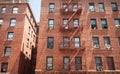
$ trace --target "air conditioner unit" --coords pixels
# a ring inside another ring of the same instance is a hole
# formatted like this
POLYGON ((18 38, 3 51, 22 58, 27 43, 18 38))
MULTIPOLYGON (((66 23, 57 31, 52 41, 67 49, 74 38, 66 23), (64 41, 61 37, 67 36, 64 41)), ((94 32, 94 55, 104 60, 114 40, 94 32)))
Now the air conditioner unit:
POLYGON ((102 66, 97 66, 97 71, 102 71, 103 70, 102 66))
POLYGON ((117 28, 120 28, 120 25, 116 25, 117 28))
POLYGON ((66 26, 65 29, 68 29, 68 26, 66 26))
POLYGON ((99 44, 95 44, 94 47, 95 48, 99 48, 99 44))
POLYGON ((109 44, 105 44, 105 47, 108 49, 112 48, 111 47, 111 45, 109 44))
POLYGON ((63 9, 66 11, 64 12, 68 12, 68 8, 63 9))

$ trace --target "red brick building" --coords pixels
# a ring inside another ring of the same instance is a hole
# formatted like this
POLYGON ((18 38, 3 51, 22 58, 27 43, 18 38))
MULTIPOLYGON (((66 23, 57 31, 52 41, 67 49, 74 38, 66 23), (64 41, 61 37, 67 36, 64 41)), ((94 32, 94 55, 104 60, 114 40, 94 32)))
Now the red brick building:
POLYGON ((120 74, 120 45, 120 1, 118 0, 42 0, 41 11, 41 18, 39 28, 38 48, 37 53, 37 59, 35 73, 38 74, 94 74, 120 74))
POLYGON ((27 0, 0 0, 0 74, 30 74, 34 72, 31 72, 33 68, 30 66, 34 66, 32 62, 31 61, 32 51, 35 50, 36 36, 36 28, 37 24, 34 17, 30 7, 27 0))

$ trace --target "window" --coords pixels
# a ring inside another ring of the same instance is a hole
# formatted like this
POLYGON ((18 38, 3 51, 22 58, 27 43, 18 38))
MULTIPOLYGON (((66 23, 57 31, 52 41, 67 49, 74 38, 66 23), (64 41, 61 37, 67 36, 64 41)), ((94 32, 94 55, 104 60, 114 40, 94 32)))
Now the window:
POLYGON ((112 9, 112 11, 118 11, 117 3, 111 3, 112 9))
POLYGON ((82 70, 82 58, 80 57, 75 57, 75 66, 76 70, 82 70))
POLYGON ((105 19, 101 19, 102 29, 107 29, 108 28, 107 24, 107 20, 105 19))
POLYGON ((29 25, 28 33, 30 36, 31 27, 29 25))
POLYGON ((8 64, 9 63, 5 62, 1 64, 1 72, 5 72, 6 73, 7 72, 8 64))
POLYGON ((65 29, 68 29, 68 19, 63 19, 63 23, 62 21, 63 24, 61 25, 65 26, 65 29))
POLYGON ((101 57, 95 57, 96 69, 97 71, 101 71, 102 69, 102 61, 101 57))
POLYGON ((77 3, 73 3, 73 11, 77 11, 78 7, 78 4, 77 3))
POLYGON ((4 52, 4 56, 10 56, 11 47, 5 47, 4 52))
POLYGON ((13 14, 17 14, 18 12, 18 7, 13 7, 12 12, 13 14))
POLYGON ((80 38, 79 37, 75 37, 74 40, 74 46, 75 48, 79 48, 80 46, 80 38))
POLYGON ((50 3, 49 6, 49 12, 54 12, 55 4, 54 3, 50 3))
POLYGON ((63 37, 63 47, 70 47, 70 38, 68 37, 63 37))
POLYGON ((120 19, 116 18, 115 17, 114 21, 117 28, 120 28, 120 19))
POLYGON ((74 19, 73 22, 74 27, 78 27, 79 23, 79 19, 74 19))
POLYGON ((111 48, 110 39, 109 37, 104 37, 104 40, 105 48, 109 48, 107 49, 111 48))
POLYGON ((48 48, 52 49, 54 45, 54 38, 52 37, 48 37, 47 42, 47 48, 48 48))
POLYGON ((10 19, 10 26, 15 26, 16 24, 16 19, 12 18, 14 19, 10 19))
POLYGON ((107 57, 107 60, 108 70, 115 70, 114 62, 113 57, 107 57))
POLYGON ((99 10, 100 12, 104 12, 105 11, 104 4, 103 3, 99 3, 99 10))
POLYGON ((64 7, 64 11, 67 12, 68 12, 68 8, 67 3, 63 3, 62 6, 63 9, 64 7))
POLYGON ((93 37, 93 47, 95 48, 99 48, 100 47, 99 44, 99 38, 97 37, 93 37))
POLYGON ((28 49, 29 45, 29 38, 27 38, 27 42, 26 46, 28 49))
POLYGON ((93 29, 97 29, 97 24, 96 19, 91 19, 91 28, 93 29))
POLYGON ((50 30, 54 29, 54 19, 49 19, 48 22, 48 29, 50 30))
POLYGON ((51 56, 47 56, 46 63, 46 69, 48 70, 52 70, 53 68, 53 57, 51 56))
POLYGON ((118 42, 120 46, 120 37, 118 37, 118 42))
POLYGON ((2 7, 1 12, 1 13, 5 13, 6 11, 6 7, 2 7))
POLYGON ((63 60, 63 64, 64 62, 63 67, 65 70, 70 70, 70 58, 68 57, 64 57, 63 60))
POLYGON ((0 18, 0 25, 1 27, 3 23, 3 19, 0 18))
POLYGON ((89 11, 95 11, 95 8, 94 3, 89 3, 89 11))
POLYGON ((14 33, 12 32, 8 32, 7 39, 8 40, 13 40, 13 37, 14 33))

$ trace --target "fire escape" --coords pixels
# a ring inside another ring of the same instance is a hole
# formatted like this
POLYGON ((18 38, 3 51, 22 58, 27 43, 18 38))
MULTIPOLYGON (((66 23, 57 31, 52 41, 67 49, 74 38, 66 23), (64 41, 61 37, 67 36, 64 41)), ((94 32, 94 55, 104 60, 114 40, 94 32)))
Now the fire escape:
POLYGON ((60 24, 60 31, 65 35, 71 34, 70 35, 69 39, 65 39, 64 41, 64 38, 62 42, 61 42, 59 47, 60 51, 73 51, 72 59, 71 59, 69 64, 67 65, 68 67, 71 63, 72 65, 72 63, 74 59, 79 53, 80 51, 84 51, 85 49, 85 41, 79 41, 76 43, 80 43, 80 46, 77 47, 73 44, 76 42, 73 41, 73 37, 74 38, 76 34, 80 34, 81 36, 83 29, 83 21, 79 21, 81 22, 77 25, 79 26, 71 26, 71 22, 76 16, 79 17, 81 15, 82 11, 82 5, 77 5, 79 6, 75 9, 71 7, 72 3, 73 0, 69 0, 68 3, 64 4, 60 10, 61 16, 69 16, 68 20, 67 18, 67 23, 63 24, 64 23, 60 24))
POLYGON ((75 9, 70 6, 73 4, 71 4, 73 0, 69 0, 68 3, 64 4, 62 8, 60 10, 62 16, 63 16, 69 15, 69 20, 68 18, 67 23, 63 24, 60 25, 60 31, 64 33, 65 35, 70 32, 72 32, 72 34, 68 40, 67 39, 62 41, 60 44, 60 50, 70 50, 79 49, 83 50, 85 47, 84 46, 85 42, 84 41, 80 42, 81 44, 81 46, 79 47, 75 47, 74 44, 73 39, 77 32, 79 31, 80 35, 82 33, 83 29, 83 23, 81 20, 78 26, 71 26, 70 23, 73 19, 75 16, 80 16, 82 11, 82 4, 81 7, 79 7, 75 9))

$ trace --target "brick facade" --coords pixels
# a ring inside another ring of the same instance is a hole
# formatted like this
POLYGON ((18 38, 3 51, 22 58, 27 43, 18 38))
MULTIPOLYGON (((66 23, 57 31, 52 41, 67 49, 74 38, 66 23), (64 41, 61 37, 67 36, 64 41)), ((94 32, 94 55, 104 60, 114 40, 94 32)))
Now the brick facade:
POLYGON ((120 1, 118 0, 108 0, 110 1, 104 0, 72 0, 70 3, 69 0, 42 0, 41 11, 41 17, 39 29, 38 45, 37 56, 36 68, 35 70, 36 74, 59 74, 63 73, 68 74, 78 74, 85 71, 85 73, 93 74, 98 74, 98 73, 102 74, 106 73, 107 74, 119 74, 120 72, 120 64, 119 60, 120 56, 120 52, 119 48, 120 48, 118 41, 118 37, 120 37, 119 30, 119 28, 116 28, 114 21, 115 18, 119 18, 120 20, 120 1), (59 8, 61 8, 63 3, 68 3, 68 5, 71 9, 73 3, 77 3, 79 9, 82 5, 82 11, 81 13, 78 11, 75 16, 73 16, 69 23, 69 27, 73 28, 71 29, 69 28, 64 30, 64 29, 65 28, 61 29, 62 20, 67 18, 69 21, 70 17, 76 12, 67 11, 66 14, 62 13, 62 9, 59 8), (74 45, 74 37, 79 37, 80 39, 80 43, 81 47, 77 48, 77 49, 73 47, 63 48, 60 47, 61 42, 63 42, 63 37, 70 37, 70 46, 74 45), (63 67, 63 58, 65 57, 69 57, 70 61, 70 70, 68 71, 64 70, 63 67), (82 70, 76 70, 75 65, 75 57, 81 57, 82 59, 82 70), (102 63, 102 71, 97 71, 96 63, 95 61, 95 57, 101 57, 102 63), (109 70, 107 61, 107 57, 111 57, 113 58, 115 70, 109 70), (47 48, 47 45, 48 37, 52 37, 54 38, 53 47, 52 49, 47 48), (51 57, 53 58, 52 63, 52 68, 51 70, 47 70, 47 57, 51 57), (75 29, 72 27, 73 23, 73 19, 77 19, 75 18, 79 19, 79 24, 80 26, 78 30, 75 27, 75 29), (94 48, 93 41, 93 37, 98 37, 99 39, 99 46, 98 48, 94 48), (110 38, 110 48, 106 48, 104 41, 105 36, 110 38), (92 29, 91 26, 91 19, 96 19, 97 25, 97 29, 92 29), (48 28, 48 24, 50 19, 54 19, 54 29, 52 29, 52 30, 48 28), (101 19, 106 19, 107 21, 107 29, 103 29, 101 23, 101 19), (99 9, 98 4, 103 2, 105 11, 104 12, 100 12, 99 9), (118 7, 118 11, 112 11, 111 3, 116 3, 118 7), (53 12, 49 12, 49 6, 50 4, 54 4, 55 6, 53 12), (89 11, 89 4, 93 4, 95 8, 94 7, 94 11, 89 11), (78 31, 75 33, 76 29, 78 31))
POLYGON ((15 3, 9 2, 11 0, 1 0, 0 3, 0 19, 4 20, 3 21, 2 25, 0 27, 0 74, 2 73, 11 74, 30 74, 31 72, 31 62, 32 50, 35 49, 36 37, 36 28, 37 24, 35 20, 31 10, 29 4, 23 1, 21 2, 23 3, 18 3, 17 0, 14 1, 16 1, 15 3), (8 53, 5 51, 5 47, 11 47, 10 51, 10 55, 9 56, 5 56, 5 53, 8 53), (13 39, 11 40, 6 39, 8 38, 8 33, 11 32, 13 33, 13 39), (15 24, 15 26, 10 26, 10 21, 11 19, 15 19, 16 21, 17 22, 13 21, 15 24), (7 67, 7 72, 3 67, 2 69, 2 65, 3 63, 7 63, 8 64, 7 67), (6 8, 5 13, 2 13, 2 9, 3 7, 6 8), (18 13, 13 13, 12 14, 14 6, 15 8, 16 6, 15 11, 16 12, 18 13), (1 71, 4 69, 5 72, 1 71))

